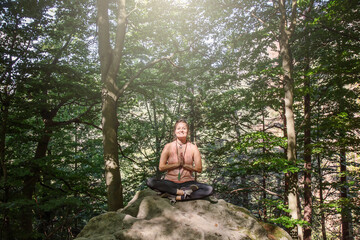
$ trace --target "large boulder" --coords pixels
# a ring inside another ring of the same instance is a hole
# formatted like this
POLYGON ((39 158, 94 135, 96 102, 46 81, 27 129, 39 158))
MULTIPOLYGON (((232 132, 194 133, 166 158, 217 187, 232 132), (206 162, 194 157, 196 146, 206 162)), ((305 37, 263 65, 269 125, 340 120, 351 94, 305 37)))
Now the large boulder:
POLYGON ((157 240, 179 239, 184 240, 202 239, 207 240, 219 239, 240 240, 267 239, 291 240, 291 237, 282 229, 273 225, 265 224, 260 222, 245 209, 221 200, 214 204, 206 200, 200 200, 180 202, 171 205, 168 199, 159 197, 154 191, 149 189, 138 192, 126 207, 115 212, 109 212, 98 216, 91 219, 77 237, 77 240, 157 240))

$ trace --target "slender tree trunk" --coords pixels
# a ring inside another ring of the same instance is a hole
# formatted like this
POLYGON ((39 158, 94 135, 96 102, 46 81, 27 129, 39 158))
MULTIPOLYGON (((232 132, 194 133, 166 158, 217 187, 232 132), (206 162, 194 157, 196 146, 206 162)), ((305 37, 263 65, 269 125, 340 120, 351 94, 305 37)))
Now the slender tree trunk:
MULTIPOLYGON (((35 188, 40 178, 40 168, 38 164, 38 161, 46 156, 46 154, 50 140, 51 130, 51 119, 44 119, 45 125, 42 136, 38 142, 34 158, 30 163, 29 161, 29 166, 30 174, 25 177, 24 179, 23 195, 24 199, 31 203, 35 203, 33 197, 35 193, 35 188)), ((31 235, 33 231, 33 208, 32 204, 28 204, 30 205, 23 209, 23 216, 21 220, 22 224, 23 239, 32 239, 31 235)))
POLYGON ((326 221, 323 208, 324 201, 323 192, 323 185, 322 176, 321 163, 321 159, 319 154, 318 153, 317 158, 318 171, 319 179, 319 195, 320 207, 321 225, 322 239, 325 240, 327 240, 326 229, 326 221))
MULTIPOLYGON (((151 107, 152 105, 153 117, 153 121, 152 121, 152 117, 149 110, 148 111, 149 118, 150 122, 154 122, 153 123, 153 127, 155 134, 155 153, 156 159, 160 159, 161 153, 161 144, 162 136, 160 136, 158 119, 157 116, 157 108, 155 100, 153 100, 150 105, 151 107)), ((159 179, 160 179, 163 173, 159 170, 158 164, 156 164, 156 170, 157 168, 156 174, 156 178, 159 179)), ((166 126, 163 126, 163 130, 165 127, 166 126)))
MULTIPOLYGON (((312 232, 311 230, 312 216, 312 196, 311 179, 312 165, 312 161, 311 154, 312 156, 311 137, 311 94, 310 96, 311 87, 310 76, 304 76, 304 86, 305 90, 304 103, 304 119, 305 123, 304 132, 304 191, 304 221, 307 221, 311 226, 304 226, 304 240, 311 240, 311 236, 312 232)), ((309 29, 305 26, 305 48, 306 52, 305 57, 305 73, 309 72, 310 66, 310 51, 309 53, 310 42, 309 29)), ((309 6, 305 12, 305 22, 309 21, 308 20, 308 15, 311 11, 315 0, 311 0, 309 6)))
MULTIPOLYGON (((77 123, 75 123, 75 127, 74 142, 75 143, 74 150, 74 171, 77 175, 78 171, 78 153, 79 139, 78 134, 79 128, 79 124, 77 123)), ((75 218, 74 221, 74 230, 77 231, 78 231, 78 218, 75 218)), ((76 199, 78 196, 78 192, 74 192, 76 193, 74 195, 76 199)), ((73 214, 76 215, 76 211, 78 211, 74 209, 73 212, 74 210, 73 214)))
MULTIPOLYGON (((7 170, 5 154, 7 127, 9 111, 9 103, 7 102, 2 102, 1 112, 1 116, 0 143, 0 161, 1 167, 0 178, 1 176, 3 183, 4 181, 4 186, 6 186, 7 178, 7 170)), ((7 196, 4 195, 5 199, 7 196)))
MULTIPOLYGON (((1 118, 0 141, 0 162, 1 166, 0 179, 3 185, 4 193, 2 201, 5 203, 7 203, 9 199, 9 195, 8 176, 6 158, 6 139, 8 123, 9 110, 10 102, 8 98, 7 93, 5 93, 5 99, 0 103, 2 104, 1 111, 1 118)), ((3 223, 1 227, 0 238, 6 240, 11 238, 10 224, 10 220, 8 215, 8 211, 3 211, 3 223)))
POLYGON ((197 118, 199 118, 200 117, 195 115, 197 114, 195 109, 196 105, 196 100, 194 95, 195 93, 193 88, 190 88, 189 91, 191 92, 190 101, 189 99, 190 105, 189 103, 190 107, 190 124, 189 128, 190 132, 190 140, 191 142, 195 142, 196 140, 196 135, 195 122, 197 118))
MULTIPOLYGON (((267 199, 267 195, 265 190, 267 186, 266 183, 267 178, 266 171, 265 167, 263 168, 262 179, 262 185, 263 189, 262 193, 263 205, 263 217, 264 221, 267 221, 267 206, 265 200, 267 199)), ((265 117, 264 108, 262 111, 262 131, 264 135, 265 133, 265 117)), ((265 144, 265 140, 263 137, 262 142, 263 140, 263 144, 262 151, 264 157, 266 152, 265 144)))
MULTIPOLYGON (((308 222, 311 226, 304 226, 304 240, 311 240, 311 234, 312 212, 312 202, 311 179, 312 164, 311 155, 311 136, 310 113, 310 95, 308 92, 305 97, 305 119, 304 142, 304 162, 305 160, 304 167, 304 202, 305 200, 304 209, 304 220, 308 222)), ((310 88, 309 80, 306 80, 305 85, 310 88)))
MULTIPOLYGON (((349 191, 347 179, 347 170, 346 147, 346 141, 345 141, 347 129, 346 128, 346 124, 342 124, 338 123, 339 124, 338 129, 339 139, 338 137, 338 142, 340 146, 339 152, 340 156, 340 173, 339 171, 340 179, 340 191, 341 213, 341 230, 342 240, 353 240, 352 231, 352 223, 351 210, 349 207, 349 197, 348 195, 349 191)), ((341 96, 338 100, 338 113, 345 111, 347 111, 347 102, 341 96)), ((339 59, 342 58, 344 41, 340 39, 337 42, 337 56, 339 59)), ((341 77, 337 83, 337 87, 340 89, 344 89, 344 84, 341 77)))
MULTIPOLYGON (((294 93, 293 94, 294 84, 292 75, 293 63, 289 41, 295 27, 296 19, 296 0, 292 0, 292 13, 290 22, 290 26, 288 26, 288 22, 285 4, 285 0, 279 0, 278 2, 281 15, 280 26, 280 38, 279 42, 280 48, 280 53, 282 61, 282 65, 285 97, 285 112, 287 127, 287 159, 291 165, 296 165, 296 142, 295 125, 293 109, 294 93)), ((298 199, 298 191, 297 187, 298 183, 298 176, 297 172, 291 172, 289 175, 289 184, 288 201, 291 218, 298 220, 300 219, 300 213, 298 199)), ((303 239, 301 227, 298 225, 297 235, 299 239, 303 239)))
MULTIPOLYGON (((195 109, 196 103, 194 95, 194 89, 191 89, 191 93, 192 93, 190 101, 190 128, 189 126, 190 134, 190 141, 195 144, 196 144, 196 134, 195 121, 197 116, 195 115, 196 113, 195 109)), ((195 181, 197 181, 197 172, 194 173, 195 181)))
MULTIPOLYGON (((284 205, 288 206, 288 200, 289 184, 289 174, 287 171, 284 175, 284 205)), ((283 122, 284 126, 283 131, 284 138, 288 139, 287 138, 287 126, 285 114, 285 103, 283 103, 283 122)), ((287 146, 284 150, 284 158, 288 159, 287 158, 287 146)), ((285 212, 284 214, 286 214, 285 212)))
POLYGON ((192 105, 191 108, 191 117, 192 115, 191 119, 189 129, 190 127, 190 140, 191 142, 195 142, 196 138, 195 137, 196 133, 194 119, 195 119, 194 116, 194 109, 192 105))
MULTIPOLYGON (((162 136, 160 135, 158 119, 157 112, 157 106, 155 101, 152 102, 153 110, 153 114, 154 120, 153 124, 155 135, 155 152, 158 160, 159 158, 160 160, 161 152, 161 146, 162 136)), ((150 119, 151 121, 151 117, 149 114, 150 119)), ((164 125, 163 127, 165 127, 164 125)))
POLYGON ((342 201, 341 214, 341 224, 342 236, 342 240, 352 240, 353 238, 351 232, 351 212, 348 206, 348 202, 346 201, 348 198, 347 176, 347 172, 346 153, 345 148, 342 147, 340 151, 340 197, 342 201))
MULTIPOLYGON (((304 191, 304 202, 305 200, 304 209, 304 221, 307 221, 311 226, 304 226, 304 240, 310 240, 311 238, 312 209, 312 200, 311 181, 312 163, 311 154, 312 150, 311 143, 311 108, 310 104, 311 100, 310 95, 310 78, 305 75, 305 89, 306 93, 304 99, 304 116, 305 120, 304 135, 304 191)), ((310 67, 309 59, 307 55, 305 71, 306 73, 310 67)), ((308 42, 308 37, 306 37, 306 42, 308 42)))
POLYGON ((266 172, 264 169, 262 179, 262 187, 264 190, 262 191, 263 207, 263 220, 266 221, 267 221, 268 216, 267 215, 267 206, 265 200, 266 202, 267 196, 266 192, 265 190, 267 186, 266 182, 267 178, 266 172))
POLYGON ((240 182, 242 186, 244 186, 245 189, 242 194, 242 205, 243 207, 248 209, 250 204, 249 203, 249 191, 245 188, 247 188, 248 178, 247 180, 246 176, 242 175, 240 177, 240 182))
MULTIPOLYGON (((287 171, 284 175, 284 205, 287 206, 289 205, 288 197, 289 193, 290 179, 290 173, 288 172, 287 171)), ((284 127, 283 132, 284 138, 288 139, 287 138, 287 123, 285 115, 285 100, 283 103, 283 121, 284 127)), ((284 150, 284 158, 287 159, 287 145, 286 148, 284 150)), ((289 213, 284 211, 283 210, 281 214, 282 214, 286 216, 289 216, 289 213)), ((291 234, 291 229, 288 228, 285 230, 291 234)), ((283 76, 281 76, 282 81, 283 80, 283 76)))

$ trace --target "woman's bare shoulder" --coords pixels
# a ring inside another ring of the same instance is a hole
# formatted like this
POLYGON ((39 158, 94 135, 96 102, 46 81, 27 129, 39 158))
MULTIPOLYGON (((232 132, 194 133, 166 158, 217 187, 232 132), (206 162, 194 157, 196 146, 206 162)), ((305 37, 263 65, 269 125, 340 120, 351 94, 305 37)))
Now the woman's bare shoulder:
POLYGON ((171 143, 167 143, 164 147, 164 150, 166 150, 170 149, 172 145, 174 142, 169 142, 171 143))
POLYGON ((189 142, 192 148, 197 149, 198 149, 197 145, 191 142, 189 142))

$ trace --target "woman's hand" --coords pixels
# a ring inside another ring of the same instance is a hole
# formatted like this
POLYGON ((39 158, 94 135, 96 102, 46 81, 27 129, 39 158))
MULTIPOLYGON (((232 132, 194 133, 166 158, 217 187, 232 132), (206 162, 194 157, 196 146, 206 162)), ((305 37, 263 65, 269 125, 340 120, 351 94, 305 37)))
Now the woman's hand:
POLYGON ((163 172, 166 171, 172 170, 178 168, 182 166, 180 161, 176 162, 178 163, 169 164, 167 163, 168 157, 169 159, 171 149, 171 145, 170 144, 166 144, 162 152, 159 163, 159 170, 163 172))
POLYGON ((184 167, 182 166, 186 163, 185 162, 183 155, 181 153, 179 160, 179 167, 184 167))
POLYGON ((177 163, 170 164, 160 165, 159 168, 160 171, 167 171, 179 168, 180 166, 181 168, 180 163, 181 162, 177 162, 177 163))
POLYGON ((182 167, 187 170, 189 171, 201 173, 202 171, 202 165, 200 153, 198 149, 195 144, 194 157, 194 163, 192 164, 183 164, 182 167))
POLYGON ((176 162, 178 163, 170 164, 174 166, 174 168, 178 168, 182 166, 181 163, 181 161, 176 162))

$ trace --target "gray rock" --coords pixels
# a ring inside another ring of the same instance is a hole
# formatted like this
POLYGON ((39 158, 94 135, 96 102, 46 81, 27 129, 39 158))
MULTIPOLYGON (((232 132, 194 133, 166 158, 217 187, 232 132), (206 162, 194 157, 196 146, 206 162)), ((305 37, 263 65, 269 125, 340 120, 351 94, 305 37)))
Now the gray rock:
POLYGON ((149 189, 138 192, 126 207, 115 212, 109 212, 92 218, 76 238, 78 240, 160 240, 177 239, 188 240, 192 239, 217 240, 223 239, 234 240, 250 240, 254 239, 261 240, 275 239, 284 240, 291 240, 291 237, 282 229, 276 226, 259 222, 248 210, 221 200, 214 204, 206 200, 201 200, 181 202, 171 205, 168 199, 161 198, 153 191, 149 189))

